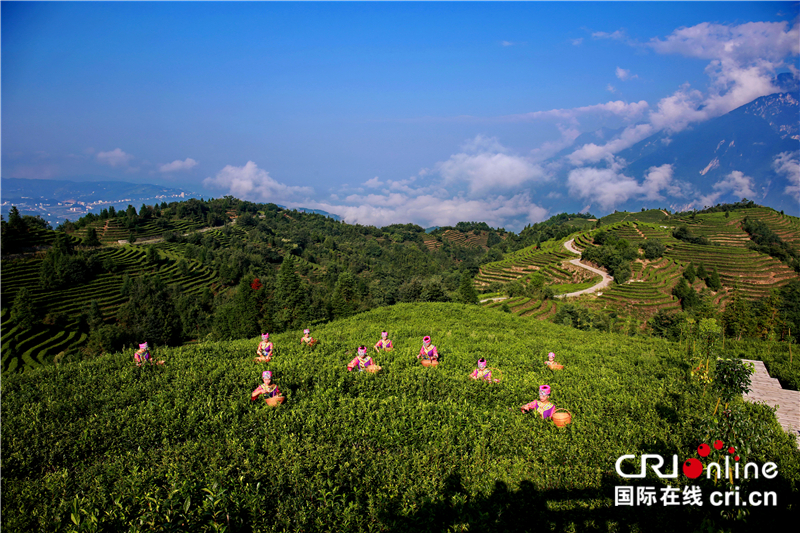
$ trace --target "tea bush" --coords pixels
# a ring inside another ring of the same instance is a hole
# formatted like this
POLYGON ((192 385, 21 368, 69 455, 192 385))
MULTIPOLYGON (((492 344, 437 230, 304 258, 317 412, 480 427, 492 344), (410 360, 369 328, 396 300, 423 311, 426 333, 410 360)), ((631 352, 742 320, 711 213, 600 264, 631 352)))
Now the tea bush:
MULTIPOLYGON (((2 464, 3 526, 6 531, 521 531, 537 529, 670 530, 698 528, 704 519, 728 527, 715 508, 614 507, 613 486, 627 484, 614 472, 615 459, 624 454, 660 453, 688 458, 707 436, 700 432, 717 399, 693 386, 683 351, 665 340, 581 331, 469 305, 432 303, 388 306, 313 329, 321 343, 313 349, 299 347, 299 330, 272 336, 277 353, 267 365, 252 362, 258 339, 153 350, 166 365, 137 368, 128 352, 5 376, 2 381, 2 464), (540 384, 550 384, 555 405, 571 411, 574 421, 564 428, 520 412, 519 406, 535 398, 540 384), (373 345, 386 329, 396 349, 374 357, 384 370, 377 374, 347 372, 345 367, 358 345, 373 345), (263 368, 271 369, 288 402, 275 409, 249 399, 263 368), (438 368, 423 368, 416 358, 423 335, 430 335, 442 358, 438 368), (467 377, 482 355, 502 381, 496 384, 474 382, 467 377), (555 373, 543 365, 550 350, 566 368, 555 373)), ((779 507, 750 515, 761 524, 777 524, 797 512, 800 453, 766 407, 751 405, 761 439, 744 459, 777 462, 780 476, 769 486, 778 491, 779 507)))

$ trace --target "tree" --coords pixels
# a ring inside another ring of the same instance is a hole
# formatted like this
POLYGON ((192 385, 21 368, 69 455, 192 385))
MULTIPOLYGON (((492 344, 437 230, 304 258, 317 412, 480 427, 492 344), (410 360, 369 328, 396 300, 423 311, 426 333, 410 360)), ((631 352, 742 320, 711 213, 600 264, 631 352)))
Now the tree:
POLYGON ((653 260, 662 257, 665 250, 665 246, 657 239, 648 239, 641 246, 644 252, 645 258, 649 260, 653 260))
POLYGON ((722 285, 716 267, 715 267, 711 275, 707 281, 707 286, 713 291, 719 291, 722 287, 722 285))
POLYGON ((742 296, 737 286, 735 287, 732 298, 727 304, 721 318, 721 322, 723 329, 728 336, 740 339, 744 336, 750 336, 754 326, 750 303, 742 296))
POLYGON ((275 297, 277 309, 277 321, 279 325, 286 329, 298 325, 300 317, 303 315, 305 299, 300 289, 300 280, 294 270, 294 262, 288 253, 284 258, 279 271, 275 297))
POLYGON ((420 298, 422 301, 431 302, 447 302, 451 300, 446 293, 440 277, 434 276, 426 281, 423 285, 423 289, 420 298))
POLYGON ((143 274, 131 282, 128 302, 122 306, 119 312, 120 327, 138 342, 148 342, 160 344, 176 344, 180 339, 180 321, 170 294, 160 277, 143 274))
POLYGON ((458 290, 458 299, 461 303, 470 304, 478 304, 478 296, 473 283, 472 279, 467 272, 463 272, 458 290))
POLYGON ((614 281, 618 284, 623 284, 629 280, 632 274, 630 263, 625 260, 617 265, 617 267, 613 269, 613 275, 614 281))
POLYGON ((93 331, 101 327, 104 322, 104 318, 101 310, 97 301, 93 299, 90 303, 87 310, 85 312, 86 322, 89 327, 91 331, 93 331))
POLYGON ((146 247, 146 261, 150 264, 154 264, 158 263, 159 256, 154 246, 151 245, 146 247))
POLYGON ((683 273, 683 277, 688 281, 689 284, 693 284, 696 278, 696 273, 693 262, 690 262, 690 266, 686 267, 683 273))
POLYGON ((30 293, 26 287, 21 287, 16 295, 11 309, 10 316, 11 321, 21 329, 31 329, 40 321, 37 311, 31 299, 30 293))
POLYGON ((26 227, 24 222, 16 206, 12 206, 9 212, 8 225, 12 232, 18 234, 22 233, 26 231, 26 227))
POLYGON ((343 318, 351 315, 357 310, 357 298, 355 278, 349 271, 345 270, 339 276, 333 294, 331 301, 331 311, 334 319, 343 318))
POLYGON ((96 247, 101 245, 97 235, 96 229, 93 227, 89 227, 87 231, 87 235, 84 239, 84 244, 87 246, 96 247))
POLYGON ((701 263, 697 270, 696 274, 698 278, 704 281, 705 281, 708 276, 708 274, 705 268, 703 263, 701 263))

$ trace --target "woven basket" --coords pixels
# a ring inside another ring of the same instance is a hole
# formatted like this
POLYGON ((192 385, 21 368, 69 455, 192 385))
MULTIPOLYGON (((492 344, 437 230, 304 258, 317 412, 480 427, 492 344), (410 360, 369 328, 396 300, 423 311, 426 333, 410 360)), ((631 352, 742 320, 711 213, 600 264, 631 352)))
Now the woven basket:
POLYGON ((275 397, 267 398, 265 401, 267 405, 272 406, 277 406, 285 402, 285 397, 281 396, 277 396, 275 397))
POLYGON ((421 364, 426 367, 434 367, 438 365, 438 360, 427 360, 423 359, 422 361, 421 359, 421 364))
POLYGON ((366 367, 366 371, 373 373, 376 373, 381 370, 382 367, 378 366, 373 364, 373 365, 368 366, 366 367))
POLYGON ((564 368, 564 366, 556 363, 557 364, 549 365, 548 366, 553 370, 560 370, 564 368))
POLYGON ((554 423, 558 427, 563 427, 572 422, 572 416, 570 412, 564 409, 557 409, 555 413, 551 417, 554 423))

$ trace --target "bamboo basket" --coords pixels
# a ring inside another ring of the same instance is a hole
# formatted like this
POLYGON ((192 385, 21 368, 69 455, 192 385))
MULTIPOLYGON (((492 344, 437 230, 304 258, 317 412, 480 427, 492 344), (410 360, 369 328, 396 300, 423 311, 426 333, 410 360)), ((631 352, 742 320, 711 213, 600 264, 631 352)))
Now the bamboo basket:
POLYGON ((571 423, 572 419, 571 413, 565 409, 557 409, 551 418, 553 419, 554 424, 558 427, 563 427, 571 423))
POLYGON ((426 367, 434 367, 438 365, 438 360, 423 360, 425 359, 421 360, 421 364, 426 367))
POLYGON ((556 363, 557 364, 549 365, 548 366, 553 370, 561 370, 565 367, 563 365, 556 363))
POLYGON ((285 402, 285 397, 283 396, 277 396, 275 397, 267 398, 265 401, 266 404, 270 406, 277 406, 285 402))

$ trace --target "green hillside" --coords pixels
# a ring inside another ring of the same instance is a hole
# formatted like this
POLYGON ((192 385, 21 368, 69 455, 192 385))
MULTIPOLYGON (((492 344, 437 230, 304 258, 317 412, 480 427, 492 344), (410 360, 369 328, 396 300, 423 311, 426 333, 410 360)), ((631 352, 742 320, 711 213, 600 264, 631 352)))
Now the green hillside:
POLYGON ((690 376, 686 348, 661 340, 582 331, 461 304, 403 304, 385 307, 315 328, 312 334, 322 342, 315 350, 300 349, 296 329, 273 337, 278 355, 267 366, 252 362, 258 339, 154 349, 155 358, 167 360, 163 367, 134 367, 131 351, 2 377, 2 453, 3 530, 12 531, 530 531, 537 530, 667 531, 741 529, 758 522, 761 527, 784 525, 798 512, 800 455, 792 438, 778 426, 769 408, 735 400, 730 406, 735 416, 749 424, 747 432, 730 435, 712 421, 717 394, 690 376), (736 448, 744 461, 778 463, 778 478, 740 481, 741 490, 775 491, 778 507, 749 509, 744 523, 728 508, 682 506, 618 507, 613 504, 615 486, 700 485, 705 496, 725 486, 701 479, 658 480, 652 473, 644 480, 623 480, 615 473, 615 462, 622 454, 696 457, 696 446, 719 437, 736 448), (573 423, 564 428, 519 412, 519 406, 535 398, 540 384, 551 385, 553 403, 572 412, 573 423), (375 375, 344 370, 358 344, 372 345, 386 328, 397 348, 376 358, 384 370, 375 375), (248 399, 264 368, 271 369, 288 402, 276 409, 248 399), (427 370, 416 361, 422 335, 430 335, 443 357, 439 367, 427 370), (502 381, 497 384, 472 382, 467 376, 482 355, 502 381), (566 369, 553 373, 542 364, 551 350, 566 369))

